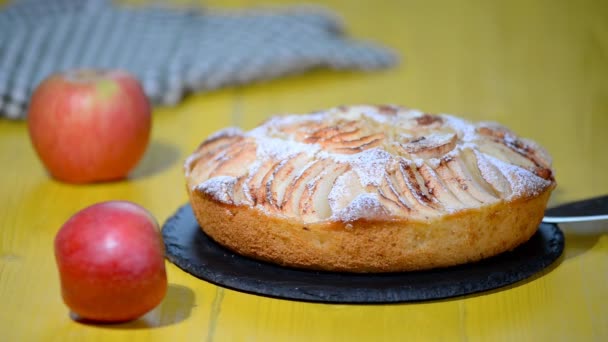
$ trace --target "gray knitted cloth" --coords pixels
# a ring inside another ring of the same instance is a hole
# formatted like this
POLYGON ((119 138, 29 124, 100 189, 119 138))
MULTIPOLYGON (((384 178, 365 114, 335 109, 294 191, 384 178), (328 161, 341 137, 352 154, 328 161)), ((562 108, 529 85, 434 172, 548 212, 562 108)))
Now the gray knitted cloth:
POLYGON ((129 7, 116 5, 106 0, 21 0, 5 6, 0 13, 0 116, 11 118, 25 118, 29 96, 39 82, 52 73, 75 68, 120 68, 135 74, 142 83, 146 93, 155 104, 176 104, 187 91, 211 90, 219 87, 272 78, 317 67, 327 67, 337 69, 374 69, 388 67, 396 63, 396 56, 387 49, 368 43, 353 40, 346 37, 337 18, 329 12, 317 7, 299 7, 222 11, 202 9, 185 9, 163 6, 129 7))

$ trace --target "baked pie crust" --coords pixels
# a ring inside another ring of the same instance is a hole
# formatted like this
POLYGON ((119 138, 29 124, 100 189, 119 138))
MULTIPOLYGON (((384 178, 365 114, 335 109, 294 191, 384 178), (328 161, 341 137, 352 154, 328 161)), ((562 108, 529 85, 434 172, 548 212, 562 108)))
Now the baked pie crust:
POLYGON ((450 115, 434 115, 395 106, 345 106, 305 115, 276 116, 249 132, 233 128, 224 129, 205 140, 185 162, 185 174, 190 201, 201 228, 218 243, 243 255, 287 266, 320 270, 359 272, 386 272, 428 269, 477 261, 515 248, 533 235, 542 219, 550 193, 556 185, 548 153, 534 142, 517 136, 505 127, 495 123, 472 123, 450 115))

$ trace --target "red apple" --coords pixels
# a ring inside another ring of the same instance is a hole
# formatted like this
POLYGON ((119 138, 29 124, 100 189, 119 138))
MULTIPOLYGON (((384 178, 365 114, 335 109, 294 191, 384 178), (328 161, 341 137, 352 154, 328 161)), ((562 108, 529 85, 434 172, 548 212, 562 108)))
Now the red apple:
POLYGON ((167 288, 167 281, 164 258, 164 246, 157 222, 147 210, 133 203, 124 201, 110 201, 96 204, 79 211, 62 226, 55 238, 55 255, 60 277, 62 296, 65 303, 72 311, 84 319, 103 322, 120 322, 134 319, 144 314, 159 304, 165 295, 167 288))
POLYGON ((41 82, 32 95, 28 112, 28 125, 31 141, 39 157, 51 175, 61 181, 72 183, 83 183, 114 180, 124 178, 137 164, 147 148, 151 127, 151 110, 149 102, 136 78, 122 71, 77 70, 53 75, 41 82))

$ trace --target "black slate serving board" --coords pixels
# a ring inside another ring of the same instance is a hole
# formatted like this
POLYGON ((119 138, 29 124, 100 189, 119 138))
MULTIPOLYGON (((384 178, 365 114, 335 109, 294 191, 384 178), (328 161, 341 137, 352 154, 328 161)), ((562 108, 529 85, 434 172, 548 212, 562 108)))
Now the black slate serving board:
POLYGON ((525 279, 546 268, 560 256, 564 247, 564 236, 555 224, 541 224, 536 234, 527 242, 514 250, 476 263, 434 270, 379 274, 362 274, 310 271, 284 267, 241 256, 217 244, 200 229, 189 204, 182 206, 164 225, 162 231, 166 247, 167 258, 183 270, 199 278, 223 287, 248 293, 278 298, 313 302, 336 303, 392 303, 433 300, 465 295, 500 288, 525 279))

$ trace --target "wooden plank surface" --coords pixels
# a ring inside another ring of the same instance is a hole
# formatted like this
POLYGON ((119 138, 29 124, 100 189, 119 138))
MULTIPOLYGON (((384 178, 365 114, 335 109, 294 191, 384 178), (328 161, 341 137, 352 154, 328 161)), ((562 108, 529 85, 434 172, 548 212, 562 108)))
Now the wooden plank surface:
MULTIPOLYGON (((101 200, 124 199, 137 202, 149 209, 161 223, 187 200, 181 168, 184 159, 207 135, 230 124, 249 129, 274 113, 305 112, 342 104, 365 103, 396 103, 430 112, 454 113, 473 120, 497 120, 522 135, 538 141, 552 153, 559 185, 553 196, 552 204, 608 193, 608 19, 607 1, 436 1, 330 1, 322 2, 341 15, 349 34, 391 46, 403 58, 399 67, 379 72, 338 72, 321 70, 252 85, 192 95, 175 108, 155 108, 153 138, 145 158, 128 181, 82 186, 67 185, 49 179, 31 148, 23 122, 0 121, 0 340, 5 341, 259 341, 286 340, 319 341, 354 340, 444 340, 481 341, 608 340, 608 224, 598 223, 594 234, 567 233, 566 254, 547 272, 511 287, 474 296, 425 303, 390 305, 329 305, 294 302, 260 297, 224 289, 194 278, 167 262, 170 288, 163 304, 139 320, 119 325, 85 325, 72 320, 62 302, 53 255, 53 238, 62 223, 77 210, 101 200)), ((260 4, 256 1, 207 1, 207 5, 238 8, 260 4)))

